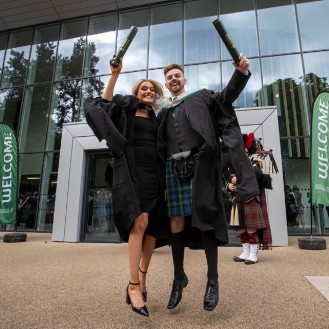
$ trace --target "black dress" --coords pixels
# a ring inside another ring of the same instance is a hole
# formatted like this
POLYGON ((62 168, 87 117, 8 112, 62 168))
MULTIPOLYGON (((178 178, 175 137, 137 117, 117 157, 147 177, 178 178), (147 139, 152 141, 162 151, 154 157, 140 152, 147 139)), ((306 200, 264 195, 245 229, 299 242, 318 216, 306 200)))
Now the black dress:
POLYGON ((134 150, 136 170, 139 187, 139 193, 142 212, 150 212, 155 207, 160 191, 159 184, 157 147, 157 122, 148 118, 139 116, 135 116, 134 143, 134 150))

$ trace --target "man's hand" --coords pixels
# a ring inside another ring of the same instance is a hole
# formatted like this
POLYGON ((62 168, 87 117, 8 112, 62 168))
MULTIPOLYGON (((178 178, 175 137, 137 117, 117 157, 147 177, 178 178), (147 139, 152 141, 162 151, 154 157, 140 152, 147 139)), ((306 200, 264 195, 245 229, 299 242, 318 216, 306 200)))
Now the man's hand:
POLYGON ((238 66, 234 61, 232 62, 235 68, 241 73, 245 75, 247 75, 249 70, 249 60, 241 53, 239 57, 240 61, 238 66))

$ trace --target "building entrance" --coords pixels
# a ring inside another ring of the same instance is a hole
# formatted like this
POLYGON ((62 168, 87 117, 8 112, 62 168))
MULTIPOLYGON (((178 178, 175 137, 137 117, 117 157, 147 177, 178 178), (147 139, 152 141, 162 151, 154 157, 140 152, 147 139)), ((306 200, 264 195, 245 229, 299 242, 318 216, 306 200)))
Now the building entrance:
POLYGON ((111 183, 112 177, 112 172, 111 161, 107 152, 98 153, 88 153, 87 160, 85 191, 84 214, 82 222, 83 227, 81 231, 82 234, 81 241, 88 242, 120 242, 120 237, 113 222, 112 197, 111 183))

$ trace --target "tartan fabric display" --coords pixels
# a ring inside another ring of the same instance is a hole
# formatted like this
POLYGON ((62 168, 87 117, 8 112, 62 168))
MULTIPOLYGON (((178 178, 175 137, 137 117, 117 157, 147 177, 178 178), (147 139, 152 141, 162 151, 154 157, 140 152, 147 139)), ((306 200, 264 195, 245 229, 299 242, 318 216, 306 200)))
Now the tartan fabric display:
POLYGON ((268 214, 267 210, 267 206, 265 190, 264 188, 260 188, 261 196, 261 207, 264 220, 266 227, 266 228, 262 230, 262 244, 263 248, 261 249, 267 249, 271 247, 272 241, 272 237, 271 230, 269 222, 268 214))
POLYGON ((166 166, 166 175, 167 197, 167 208, 169 217, 184 216, 188 216, 192 215, 192 187, 193 177, 187 181, 182 181, 175 176, 172 172, 171 163, 171 158, 167 159, 166 166))
POLYGON ((253 198, 253 199, 247 202, 245 202, 241 204, 241 208, 242 228, 244 228, 252 230, 264 229, 266 226, 263 216, 263 214, 260 203, 257 202, 255 198, 253 198))
POLYGON ((243 203, 241 208, 242 227, 251 230, 255 230, 258 234, 260 241, 260 249, 266 250, 271 249, 272 239, 271 231, 268 217, 266 199, 265 190, 261 188, 261 204, 258 203, 255 198, 248 202, 243 203))

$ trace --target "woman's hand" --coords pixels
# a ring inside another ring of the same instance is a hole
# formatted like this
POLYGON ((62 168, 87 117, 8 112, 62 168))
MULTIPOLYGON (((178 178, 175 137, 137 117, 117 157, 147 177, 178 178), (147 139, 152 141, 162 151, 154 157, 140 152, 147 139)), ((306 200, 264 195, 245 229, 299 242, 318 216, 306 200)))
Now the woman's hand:
POLYGON ((118 67, 114 66, 112 63, 116 56, 117 55, 113 55, 110 61, 110 65, 111 73, 113 74, 117 74, 119 75, 122 69, 123 65, 122 60, 124 58, 120 58, 120 61, 118 67))

